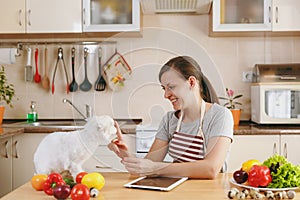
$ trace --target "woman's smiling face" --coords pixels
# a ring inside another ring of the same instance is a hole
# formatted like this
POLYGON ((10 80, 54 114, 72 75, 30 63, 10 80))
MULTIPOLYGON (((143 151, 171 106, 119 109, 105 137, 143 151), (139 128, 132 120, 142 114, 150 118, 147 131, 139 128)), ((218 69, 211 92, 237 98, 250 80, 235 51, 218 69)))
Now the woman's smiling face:
POLYGON ((167 99, 172 103, 174 110, 178 110, 182 109, 186 98, 189 96, 188 93, 190 91, 190 87, 189 81, 185 80, 183 76, 178 72, 176 70, 170 69, 162 74, 161 79, 161 85, 163 90, 165 91, 164 96, 167 99))

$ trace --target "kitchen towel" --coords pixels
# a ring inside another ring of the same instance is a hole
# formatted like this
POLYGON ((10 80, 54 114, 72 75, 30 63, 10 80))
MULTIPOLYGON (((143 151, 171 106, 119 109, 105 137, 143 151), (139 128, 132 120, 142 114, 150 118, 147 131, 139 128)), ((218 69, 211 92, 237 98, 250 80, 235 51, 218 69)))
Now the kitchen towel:
POLYGON ((15 57, 17 49, 15 48, 0 48, 0 64, 14 64, 16 61, 15 57))

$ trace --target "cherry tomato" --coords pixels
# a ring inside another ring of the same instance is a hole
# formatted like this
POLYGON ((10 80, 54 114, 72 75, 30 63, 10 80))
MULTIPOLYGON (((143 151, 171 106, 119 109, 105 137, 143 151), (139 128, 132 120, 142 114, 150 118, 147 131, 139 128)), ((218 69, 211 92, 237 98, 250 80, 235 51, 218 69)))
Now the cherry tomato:
POLYGON ((71 193, 71 199, 74 200, 89 200, 90 198, 90 191, 88 187, 82 184, 79 183, 77 184, 72 188, 71 193))
POLYGON ((89 174, 86 172, 81 172, 77 174, 76 177, 76 183, 81 183, 81 181, 84 175, 89 174))
POLYGON ((31 184, 34 189, 38 191, 42 191, 43 189, 43 185, 47 179, 48 176, 45 174, 36 174, 38 175, 34 175, 31 179, 31 184))

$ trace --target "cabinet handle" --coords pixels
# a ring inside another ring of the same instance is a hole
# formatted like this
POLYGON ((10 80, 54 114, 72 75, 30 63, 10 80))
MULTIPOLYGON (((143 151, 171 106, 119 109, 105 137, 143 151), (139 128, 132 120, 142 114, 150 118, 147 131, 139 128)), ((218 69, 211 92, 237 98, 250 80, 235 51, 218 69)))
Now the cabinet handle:
POLYGON ((5 141, 4 145, 5 143, 5 153, 4 157, 7 158, 8 158, 8 141, 9 140, 5 141))
POLYGON ((275 12, 276 16, 276 23, 278 23, 278 7, 276 7, 276 14, 275 12))
POLYGON ((31 16, 30 18, 31 14, 31 9, 29 9, 28 12, 28 19, 27 17, 28 21, 28 25, 31 26, 31 21, 30 20, 31 16))
POLYGON ((86 16, 85 15, 86 11, 84 7, 83 12, 83 23, 85 26, 85 20, 86 16))
POLYGON ((283 154, 283 155, 287 160, 287 155, 288 157, 287 152, 287 143, 284 143, 283 154))
POLYGON ((271 6, 269 6, 269 15, 268 13, 269 19, 269 23, 271 23, 271 6))
POLYGON ((277 154, 277 150, 276 143, 274 143, 273 148, 273 155, 277 154))
POLYGON ((22 14, 22 10, 20 8, 19 13, 19 25, 22 26, 21 15, 22 14))
POLYGON ((18 141, 16 141, 14 142, 15 152, 15 158, 19 158, 18 151, 17 147, 18 141))

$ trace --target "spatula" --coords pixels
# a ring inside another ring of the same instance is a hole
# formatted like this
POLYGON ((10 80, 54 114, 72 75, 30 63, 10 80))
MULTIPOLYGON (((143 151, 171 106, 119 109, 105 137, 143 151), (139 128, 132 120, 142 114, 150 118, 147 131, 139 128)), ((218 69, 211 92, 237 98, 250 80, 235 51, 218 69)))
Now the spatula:
POLYGON ((35 58, 36 72, 34 76, 34 79, 36 83, 40 83, 41 81, 41 77, 38 70, 38 62, 39 64, 38 59, 39 55, 38 52, 38 48, 36 48, 35 53, 35 58))
POLYGON ((71 83, 70 84, 69 88, 70 92, 73 92, 77 91, 78 87, 78 85, 75 79, 75 48, 73 47, 71 51, 72 55, 71 54, 72 69, 72 73, 73 79, 71 83))
POLYGON ((106 84, 105 80, 102 75, 101 64, 102 66, 101 62, 102 54, 102 49, 103 48, 99 47, 98 52, 98 56, 99 62, 98 60, 99 64, 98 62, 99 68, 99 75, 95 83, 94 88, 97 91, 104 91, 106 86, 106 84))
POLYGON ((44 76, 42 78, 42 83, 41 83, 43 88, 47 90, 51 89, 50 88, 50 81, 48 75, 48 50, 46 46, 45 50, 44 55, 45 53, 44 57, 45 55, 44 59, 45 57, 45 64, 44 62, 45 67, 44 76))

